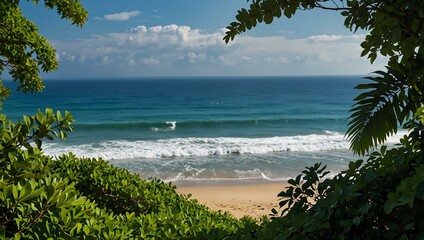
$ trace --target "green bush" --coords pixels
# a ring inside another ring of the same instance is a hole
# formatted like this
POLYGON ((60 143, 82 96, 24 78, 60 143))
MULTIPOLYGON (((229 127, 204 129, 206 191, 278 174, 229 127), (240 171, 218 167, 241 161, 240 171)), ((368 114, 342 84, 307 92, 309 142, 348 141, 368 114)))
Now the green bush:
POLYGON ((40 152, 44 138, 51 139, 55 137, 66 138, 65 132, 72 129, 71 124, 73 120, 68 112, 63 118, 58 111, 55 115, 49 108, 45 114, 39 112, 35 117, 24 117, 24 121, 14 124, 1 116, 0 145, 0 238, 32 239, 231 239, 250 238, 250 232, 257 227, 256 221, 248 217, 238 220, 226 213, 212 211, 195 200, 189 200, 187 196, 177 194, 173 185, 156 179, 144 180, 137 175, 111 165, 100 159, 78 158, 71 154, 61 156, 54 160, 40 152))
MULTIPOLYGON (((135 221, 130 224, 135 236, 162 238, 161 237, 178 239, 194 237, 204 239, 216 234, 220 239, 241 230, 242 224, 227 213, 219 213, 211 211, 194 200, 189 200, 187 196, 182 196, 177 194, 173 185, 156 179, 150 180, 141 180, 138 175, 130 173, 126 170, 115 167, 102 160, 79 158, 70 155, 60 157, 56 162, 55 171, 68 177, 76 183, 76 187, 83 195, 97 203, 100 208, 107 209, 116 215, 130 213, 135 217, 135 221)), ((252 218, 245 221, 253 222, 252 218)))
POLYGON ((366 162, 359 160, 349 164, 348 170, 342 172, 332 179, 323 179, 325 167, 317 164, 309 168, 296 178, 289 181, 290 186, 279 194, 281 198, 280 207, 289 207, 281 211, 273 210, 276 215, 269 223, 260 227, 254 236, 259 239, 424 239, 424 162, 422 161, 421 142, 415 141, 413 137, 405 136, 401 141, 401 145, 389 150, 384 146, 377 152, 370 154, 366 162))
POLYGON ((373 63, 378 57, 385 56, 386 65, 384 70, 377 71, 365 78, 369 82, 356 86, 362 92, 354 99, 355 103, 351 109, 346 137, 353 152, 367 157, 366 161, 361 160, 350 163, 348 169, 342 172, 332 179, 324 179, 326 169, 318 164, 309 168, 296 178, 288 182, 292 185, 278 195, 282 198, 280 205, 288 208, 280 212, 274 210, 276 217, 260 226, 254 236, 260 239, 424 239, 424 155, 423 151, 424 145, 424 23, 424 0, 371 0, 367 1, 349 0, 332 1, 322 0, 295 0, 291 1, 253 0, 248 8, 237 11, 236 20, 228 25, 224 41, 228 43, 238 35, 255 27, 261 23, 270 24, 278 18, 290 18, 300 11, 316 9, 339 11, 344 19, 344 26, 354 33, 358 30, 363 30, 367 33, 361 45, 362 49, 361 56, 366 57, 373 63), (389 137, 397 133, 399 129, 406 130, 409 134, 400 140, 400 144, 389 150, 385 146, 381 147, 389 137))

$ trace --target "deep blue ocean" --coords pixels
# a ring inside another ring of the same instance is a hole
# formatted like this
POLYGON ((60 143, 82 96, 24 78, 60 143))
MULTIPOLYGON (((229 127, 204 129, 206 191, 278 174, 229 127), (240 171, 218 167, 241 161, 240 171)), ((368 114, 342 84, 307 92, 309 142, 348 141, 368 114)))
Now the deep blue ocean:
POLYGON ((114 164, 141 174, 144 178, 157 177, 167 181, 189 180, 248 179, 280 180, 295 176, 306 167, 318 162, 326 163, 332 172, 336 173, 345 168, 350 160, 356 159, 349 150, 349 145, 344 139, 350 107, 354 104, 353 99, 359 92, 353 88, 363 80, 359 77, 352 76, 333 77, 197 77, 90 80, 47 80, 45 90, 38 94, 23 94, 14 92, 3 106, 3 111, 10 119, 20 120, 23 114, 32 115, 39 109, 50 108, 70 111, 76 120, 74 130, 66 141, 47 142, 42 149, 51 156, 72 152, 78 156, 100 157, 114 164))

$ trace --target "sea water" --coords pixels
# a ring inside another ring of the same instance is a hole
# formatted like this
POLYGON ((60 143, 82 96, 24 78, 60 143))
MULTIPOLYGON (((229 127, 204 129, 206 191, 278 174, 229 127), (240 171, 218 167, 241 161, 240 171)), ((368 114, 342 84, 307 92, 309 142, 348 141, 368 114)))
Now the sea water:
MULTIPOLYGON (((43 151, 52 157, 71 152, 80 157, 102 158, 116 165, 140 174, 145 178, 155 177, 167 181, 190 180, 234 180, 247 179, 280 180, 296 176, 306 167, 322 161, 334 175, 346 167, 348 162, 357 158, 349 150, 349 145, 344 136, 348 125, 347 119, 355 96, 360 93, 353 88, 363 80, 359 76, 325 77, 198 77, 78 80, 45 80, 46 89, 40 94, 23 94, 14 92, 3 106, 3 113, 15 121, 21 119, 23 114, 32 115, 39 109, 50 108, 63 111, 68 110, 75 117, 74 130, 66 141, 48 141, 43 146, 43 151)), ((15 88, 12 83, 6 83, 15 88)))

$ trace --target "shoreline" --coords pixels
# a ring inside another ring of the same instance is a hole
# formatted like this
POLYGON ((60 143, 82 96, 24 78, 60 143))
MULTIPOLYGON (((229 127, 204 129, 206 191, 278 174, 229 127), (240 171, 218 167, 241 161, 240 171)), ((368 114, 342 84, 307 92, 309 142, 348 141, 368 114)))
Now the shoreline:
POLYGON ((196 199, 199 203, 208 207, 213 210, 220 211, 227 211, 236 218, 240 218, 246 215, 259 220, 262 215, 270 216, 272 208, 279 210, 279 199, 277 195, 288 186, 287 180, 283 181, 266 181, 240 180, 236 181, 230 180, 224 180, 222 181, 195 181, 173 182, 177 187, 176 191, 179 194, 191 194, 190 199, 196 199))
POLYGON ((165 182, 170 182, 178 187, 183 187, 206 186, 228 186, 251 185, 274 184, 281 184, 281 183, 285 184, 290 178, 279 180, 270 180, 263 178, 246 178, 242 179, 236 178, 232 179, 228 179, 222 178, 224 179, 203 179, 187 180, 167 181, 165 182))

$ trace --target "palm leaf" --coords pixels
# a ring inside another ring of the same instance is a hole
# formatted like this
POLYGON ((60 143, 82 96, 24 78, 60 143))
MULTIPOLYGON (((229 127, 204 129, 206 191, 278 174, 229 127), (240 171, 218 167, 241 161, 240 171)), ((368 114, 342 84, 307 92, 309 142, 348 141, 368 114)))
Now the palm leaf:
POLYGON ((398 126, 402 123, 406 116, 405 97, 407 86, 406 81, 400 77, 405 75, 396 74, 394 69, 388 68, 387 73, 380 71, 374 72, 375 76, 366 77, 371 83, 358 85, 356 88, 364 91, 355 98, 356 103, 351 110, 351 116, 348 118, 349 122, 349 127, 346 134, 347 138, 350 143, 350 148, 357 154, 363 155, 373 148, 385 142, 388 136, 395 134, 398 130, 398 126))

